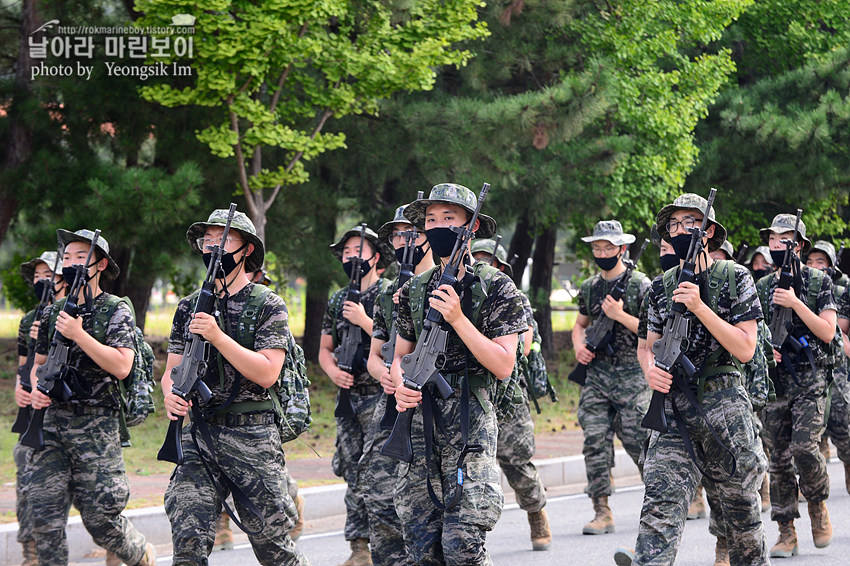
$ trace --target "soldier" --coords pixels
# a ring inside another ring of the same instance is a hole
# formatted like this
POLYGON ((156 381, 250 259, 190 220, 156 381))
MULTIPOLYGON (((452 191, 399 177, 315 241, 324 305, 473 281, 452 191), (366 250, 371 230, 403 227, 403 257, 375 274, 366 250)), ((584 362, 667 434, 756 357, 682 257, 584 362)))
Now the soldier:
MULTIPOLYGON (((381 422, 386 412, 387 403, 392 401, 395 410, 394 388, 387 365, 392 359, 385 361, 381 352, 382 346, 390 340, 393 315, 398 284, 397 280, 378 295, 375 302, 373 314, 373 327, 368 364, 370 374, 380 382, 386 395, 380 396, 374 412, 371 427, 359 465, 359 482, 370 487, 364 494, 369 520, 371 552, 374 563, 378 565, 402 565, 410 563, 405 550, 402 527, 391 494, 397 482, 398 460, 382 454, 381 449, 390 435, 391 428, 381 428, 381 422)), ((415 227, 403 216, 406 205, 397 208, 393 219, 382 226, 377 233, 380 241, 389 243, 396 250, 395 257, 401 263, 405 245, 405 234, 415 227)), ((422 227, 419 228, 412 259, 413 274, 418 275, 434 266, 433 257, 422 227)))
POLYGON ((774 271, 776 267, 770 254, 770 248, 767 246, 758 246, 752 256, 749 263, 749 267, 756 282, 774 271))
POLYGON ((369 374, 366 366, 373 326, 372 315, 376 298, 389 282, 379 278, 376 268, 386 268, 395 256, 385 244, 380 243, 374 231, 366 227, 365 232, 358 226, 345 232, 339 240, 330 246, 335 257, 342 262, 348 276, 355 265, 351 260, 362 253, 360 288, 361 295, 359 303, 346 300, 347 287, 337 290, 330 299, 323 319, 319 358, 320 366, 338 388, 349 390, 354 416, 337 416, 336 450, 333 457, 333 472, 344 479, 349 486, 345 496, 347 515, 344 535, 351 547, 352 555, 340 566, 359 566, 372 564, 369 546, 370 529, 363 491, 357 477, 358 463, 362 455, 376 406, 384 390, 369 374), (342 340, 344 328, 350 323, 362 332, 362 351, 358 349, 353 369, 350 373, 339 367, 334 351, 342 340), (364 249, 360 250, 361 240, 365 242, 364 249))
MULTIPOLYGON (((619 564, 668 564, 674 562, 689 504, 699 482, 707 480, 718 494, 725 521, 729 555, 733 564, 768 564, 757 493, 765 463, 758 444, 751 414, 751 403, 741 374, 729 356, 745 362, 753 357, 761 311, 753 281, 746 269, 733 264, 735 282, 737 299, 731 298, 729 278, 720 283, 715 310, 701 300, 700 285, 684 282, 668 295, 663 277, 655 278, 648 296, 646 345, 641 361, 647 382, 652 389, 666 394, 665 409, 669 430, 663 434, 653 431, 648 440, 644 464, 645 494, 635 556, 622 549, 614 557, 619 564), (704 416, 678 387, 671 390, 673 376, 655 366, 652 345, 662 337, 671 302, 684 303, 690 323, 684 353, 698 369, 711 360, 698 403, 704 416), (695 454, 689 455, 684 438, 689 438, 695 454), (736 459, 736 467, 729 465, 730 455, 736 459), (673 411, 674 405, 683 419, 677 419, 673 411), (701 474, 705 471, 721 483, 701 474)), ((684 194, 658 213, 656 220, 662 238, 670 241, 681 263, 686 257, 691 237, 688 229, 700 226, 707 201, 698 195, 684 194)), ((703 242, 709 250, 717 249, 725 239, 726 231, 716 220, 712 208, 708 217, 710 224, 703 242)), ((696 260, 698 279, 703 285, 717 275, 716 263, 705 251, 696 260)))
MULTIPOLYGON (((205 564, 213 546, 216 525, 225 499, 234 485, 246 496, 233 498, 242 524, 259 534, 247 534, 260 564, 289 565, 308 563, 288 534, 295 524, 296 509, 285 482, 285 460, 269 388, 277 383, 288 350, 294 342, 288 326, 288 313, 284 300, 263 286, 250 283, 248 275, 263 265, 264 245, 245 213, 235 212, 223 251, 220 270, 216 276, 215 289, 219 317, 200 312, 193 315, 195 296, 183 298, 176 309, 169 342, 167 364, 161 383, 168 419, 175 420, 193 410, 192 425, 182 428, 184 462, 175 469, 165 495, 165 509, 171 523, 175 564, 205 564), (205 339, 211 346, 210 361, 204 381, 213 393, 208 402, 199 399, 197 407, 172 392, 171 370, 181 364, 190 332, 205 339), (254 332, 252 348, 241 345, 246 341, 238 327, 249 326, 254 332), (204 439, 203 453, 194 439, 199 436, 204 439)), ((220 244, 229 211, 220 209, 212 212, 207 221, 192 224, 187 231, 187 240, 195 252, 204 255, 205 263, 211 259, 210 247, 220 244)))
MULTIPOLYGON (((833 379, 828 390, 828 397, 826 429, 821 439, 820 450, 829 463, 829 452, 828 439, 831 438, 837 449, 837 453, 845 468, 845 485, 850 493, 850 406, 850 383, 848 383, 848 365, 846 361, 833 371, 833 379)), ((808 254, 806 265, 814 269, 819 269, 830 275, 835 274, 837 263, 835 250, 832 244, 822 240, 815 242, 808 254)), ((834 294, 839 310, 837 314, 840 323, 841 314, 840 310, 841 298, 846 292, 847 287, 836 283, 834 287, 834 294)), ((833 277, 834 281, 841 278, 833 277)))
MULTIPOLYGON (((477 205, 477 197, 467 187, 451 183, 433 186, 428 199, 414 201, 405 210, 405 217, 415 225, 425 225, 427 238, 440 265, 410 280, 401 290, 397 316, 398 338, 391 372, 399 411, 414 410, 422 400, 424 410, 416 410, 412 422, 413 462, 401 464, 394 499, 403 526, 405 543, 410 560, 415 564, 478 565, 493 564, 484 546, 487 531, 491 530, 501 514, 503 499, 495 456, 498 430, 490 392, 496 379, 508 379, 515 364, 519 333, 528 329, 519 293, 509 277, 488 265, 478 265, 471 269, 463 265, 457 274, 461 291, 447 284, 436 288, 442 269, 448 263, 457 235, 451 228, 467 225, 477 205), (436 309, 451 329, 442 373, 455 392, 446 400, 426 387, 421 393, 402 384, 401 358, 412 353, 428 308, 436 309), (459 501, 445 509, 440 506, 459 495, 459 501), (462 487, 458 485, 459 466, 464 472, 462 487), (434 412, 433 419, 422 416, 426 408, 434 412), (435 500, 428 494, 432 476, 435 500), (439 417, 443 425, 434 432, 433 426, 439 417), (479 276, 466 277, 471 270, 479 276)), ((495 220, 480 213, 473 229, 478 237, 491 237, 496 229, 495 220)))
MULTIPOLYGON (((104 344, 92 335, 92 316, 85 316, 104 306, 109 295, 101 290, 101 282, 114 280, 121 270, 109 254, 109 245, 101 236, 95 244, 94 260, 84 268, 86 282, 80 290, 78 299, 83 315, 75 318, 62 311, 64 299, 45 310, 40 323, 31 380, 33 385, 31 404, 34 409, 48 408, 44 417, 43 436, 45 449, 32 451, 28 464, 25 494, 35 518, 34 529, 39 565, 68 564, 68 550, 65 528, 71 502, 79 509, 84 525, 96 544, 112 552, 126 564, 151 566, 155 565, 155 550, 121 513, 130 497, 119 434, 119 403, 111 393, 114 381, 125 378, 131 371, 134 359, 134 320, 130 309, 121 302, 106 328, 104 344), (36 389, 37 380, 36 369, 47 361, 48 349, 55 330, 70 341, 69 366, 77 369, 79 382, 87 385, 91 392, 79 392, 68 402, 54 401, 36 389)), ((89 230, 68 231, 59 229, 57 235, 63 252, 63 271, 66 281, 73 275, 72 265, 83 263, 92 245, 93 232, 89 230)))
POLYGON ((585 491, 592 500, 595 516, 583 529, 583 534, 593 535, 614 532, 614 520, 607 500, 611 493, 610 470, 613 464, 613 432, 616 420, 620 423, 618 434, 627 452, 640 469, 639 459, 647 433, 639 424, 649 405, 649 391, 642 377, 641 368, 636 356, 640 306, 650 286, 650 280, 640 271, 633 271, 622 299, 615 301, 608 292, 628 273, 623 258, 635 236, 623 233, 622 225, 615 219, 597 222, 592 235, 581 239, 590 244, 594 259, 601 272, 582 283, 579 298, 579 312, 572 334, 577 362, 588 365, 586 383, 582 388, 577 416, 584 433, 583 449, 588 484, 585 491), (586 345, 586 332, 596 318, 604 314, 616 323, 611 344, 613 354, 603 351, 591 352, 586 345))
MULTIPOLYGON (((528 396, 523 392, 523 403, 517 405, 515 415, 506 422, 499 422, 496 458, 509 484, 515 493, 518 505, 527 513, 530 527, 533 550, 548 550, 551 544, 551 533, 545 508, 546 500, 545 490, 536 467, 531 460, 535 452, 534 425, 531 415, 528 396)), ((528 356, 532 349, 534 319, 531 303, 524 293, 520 293, 528 326, 521 336, 523 344, 523 355, 528 356)), ((494 260, 492 255, 496 241, 488 239, 477 239, 472 243, 471 252, 475 260, 488 263, 494 260)), ((495 259, 496 267, 512 278, 512 266, 508 263, 506 250, 500 244, 496 250, 495 259)))
MULTIPOLYGON (((772 520, 779 522, 780 536, 770 552, 771 557, 790 557, 797 554, 798 550, 794 519, 798 518, 798 489, 807 500, 815 547, 822 548, 829 545, 832 539, 832 529, 826 504, 829 493, 829 480, 823 455, 819 451, 818 442, 823 432, 829 373, 825 348, 834 337, 836 329, 836 307, 832 281, 826 276, 815 277, 814 269, 800 265, 798 254, 809 250, 812 244, 805 236, 805 224, 800 220, 798 239, 790 262, 795 282, 789 290, 778 288, 778 277, 776 272, 758 282, 760 300, 768 322, 775 306, 793 309, 792 326, 789 337, 808 340, 808 346, 795 353, 786 343, 775 354, 777 362, 776 381, 777 399, 767 404, 765 411, 765 425, 772 435, 773 444, 770 457, 772 520), (795 470, 795 464, 800 476, 799 486, 795 470), (820 279, 819 290, 812 283, 820 279)), ((784 258, 786 246, 782 240, 795 239, 795 215, 780 214, 775 216, 770 227, 760 230, 761 239, 769 246, 774 263, 780 266, 784 258)))
MULTIPOLYGON (((838 302, 837 323, 842 331, 842 338, 845 357, 850 357, 850 340, 848 340, 848 333, 850 333, 850 287, 846 287, 838 298, 838 302)), ((845 487, 850 494, 850 467, 847 461, 840 457, 842 449, 839 447, 839 456, 844 463, 845 473, 845 487)), ((844 370, 846 373, 849 362, 846 358, 844 361, 844 370)), ((842 379, 839 374, 835 380, 842 379)), ((845 372, 844 380, 848 379, 845 372)), ((836 370, 837 375, 839 370, 836 370)))

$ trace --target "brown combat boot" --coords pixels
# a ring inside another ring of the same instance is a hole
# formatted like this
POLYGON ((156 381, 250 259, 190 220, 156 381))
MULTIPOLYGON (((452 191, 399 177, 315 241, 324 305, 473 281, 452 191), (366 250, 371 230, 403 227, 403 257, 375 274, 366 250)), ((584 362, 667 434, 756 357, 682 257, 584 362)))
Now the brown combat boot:
POLYGON ((612 513, 608 505, 608 496, 593 498, 593 507, 596 515, 592 521, 585 525, 582 532, 587 535, 597 535, 615 532, 613 517, 612 513))
POLYGON ((798 542, 793 520, 786 522, 779 522, 779 536, 776 544, 770 550, 770 558, 789 558, 798 554, 798 542))
POLYGON ((687 520, 701 519, 706 517, 706 508, 703 496, 703 485, 698 485, 695 494, 688 510, 687 520))
POLYGON ((145 552, 138 566, 156 566, 156 551, 154 546, 151 542, 146 543, 145 552))
POLYGON ((825 501, 820 501, 818 504, 808 503, 808 510, 811 521, 812 534, 814 543, 817 548, 823 548, 829 546, 832 541, 833 531, 825 501))
POLYGON ((761 500, 761 513, 765 512, 771 507, 769 474, 765 472, 759 493, 761 500))
POLYGON ((532 513, 528 512, 528 521, 530 526, 532 546, 534 551, 546 551, 550 547, 552 538, 547 515, 544 508, 539 511, 532 513))
POLYGON ((303 531, 304 525, 303 513, 304 509, 304 500, 300 494, 296 496, 295 503, 298 516, 297 520, 293 528, 289 533, 290 538, 294 541, 300 537, 303 531))
POLYGON ((22 552, 23 556, 23 561, 20 566, 38 566, 38 562, 36 544, 34 540, 30 540, 22 544, 23 548, 22 552))
POLYGON ((123 562, 114 552, 107 550, 106 555, 105 562, 106 566, 122 566, 123 562))
POLYGON ((728 548, 728 543, 726 537, 718 537, 717 539, 715 552, 716 556, 714 566, 730 566, 730 560, 728 548))
POLYGON ((229 516, 226 512, 222 512, 216 523, 216 533, 213 547, 213 551, 225 550, 229 550, 233 549, 234 545, 233 533, 230 527, 229 516))
POLYGON ((352 552, 351 556, 339 566, 370 566, 373 564, 369 547, 369 539, 362 538, 350 541, 352 552))

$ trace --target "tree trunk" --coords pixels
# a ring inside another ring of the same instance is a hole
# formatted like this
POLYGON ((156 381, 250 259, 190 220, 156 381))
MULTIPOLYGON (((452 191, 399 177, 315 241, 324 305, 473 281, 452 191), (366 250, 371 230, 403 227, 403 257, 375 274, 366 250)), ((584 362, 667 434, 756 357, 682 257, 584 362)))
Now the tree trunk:
MULTIPOLYGON (((307 284, 305 306, 305 327, 303 341, 303 347, 306 360, 317 361, 320 345, 322 320, 327 306, 329 289, 332 282, 332 276, 328 270, 317 267, 311 268, 309 261, 305 266, 307 284)), ((319 261, 324 267, 329 262, 335 262, 327 249, 327 243, 332 242, 336 232, 336 213, 326 206, 314 217, 313 226, 313 239, 319 248, 325 248, 320 251, 319 261)))
POLYGON ((513 271, 513 279, 517 286, 521 289, 522 280, 526 266, 531 255, 534 239, 530 231, 530 224, 527 213, 524 213, 517 223, 515 231, 508 250, 508 261, 511 263, 513 271))
POLYGON ((542 341, 541 347, 545 355, 552 355, 553 346, 551 316, 551 310, 549 299, 551 293, 554 262, 554 258, 557 230, 555 226, 545 229, 537 238, 534 252, 529 294, 532 305, 536 309, 535 316, 538 323, 542 341))
POLYGON ((151 293, 156 277, 147 269, 133 269, 135 253, 129 248, 117 246, 110 250, 110 254, 119 266, 121 270, 119 277, 108 285, 104 285, 104 290, 119 296, 127 296, 133 304, 136 316, 136 324, 144 331, 146 315, 149 306, 151 293))

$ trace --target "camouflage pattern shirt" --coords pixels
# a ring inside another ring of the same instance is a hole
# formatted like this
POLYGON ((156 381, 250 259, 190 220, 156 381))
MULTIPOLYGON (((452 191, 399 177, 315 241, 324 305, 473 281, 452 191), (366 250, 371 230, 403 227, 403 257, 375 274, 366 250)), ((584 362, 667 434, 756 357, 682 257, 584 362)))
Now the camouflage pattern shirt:
MULTIPOLYGON (((534 318, 533 308, 528 297, 522 292, 520 292, 519 295, 523 305, 523 309, 527 323, 528 328, 533 328, 535 323, 534 318)), ((525 332, 527 329, 526 329, 520 332, 525 332)))
POLYGON ((837 299, 837 314, 838 318, 850 319, 850 287, 846 287, 844 291, 837 299))
MULTIPOLYGON (((502 272, 494 270, 492 278, 486 284, 487 296, 482 303, 475 326, 488 339, 524 332, 528 328, 528 324, 522 302, 521 293, 510 278, 502 272)), ((401 291, 398 307, 397 329, 399 337, 414 343, 418 338, 411 310, 409 292, 411 280, 407 282, 401 291)), ((464 372, 467 350, 455 332, 450 331, 446 355, 445 374, 464 372)), ((427 299, 435 289, 441 275, 441 269, 435 269, 426 286, 425 299, 427 309, 427 299)), ((469 374, 473 375, 487 373, 479 361, 470 355, 469 360, 469 374)), ((469 290, 460 294, 463 302, 463 294, 469 290)))
MULTIPOLYGON (((817 315, 826 310, 838 310, 833 291, 833 283, 828 276, 823 277, 821 286, 815 301, 814 309, 807 300, 811 278, 812 268, 801 266, 802 280, 801 289, 795 293, 817 315)), ((813 356, 816 362, 824 357, 824 343, 813 335, 797 314, 792 312, 793 335, 798 336, 803 333, 810 338, 809 343, 811 347, 813 356)), ((762 304, 762 309, 766 310, 773 307, 773 295, 778 285, 779 273, 777 272, 767 276, 769 280, 768 287, 768 304, 762 304)), ((801 357, 802 361, 805 361, 805 357, 801 357)), ((782 363, 778 367, 783 368, 782 363)))
POLYGON ((379 294, 375 301, 372 316, 373 323, 372 338, 385 342, 388 342, 390 338, 390 331, 392 324, 392 310, 389 310, 396 305, 392 302, 392 296, 397 289, 398 279, 396 279, 384 292, 379 294))
POLYGON ((36 315, 36 309, 33 309, 25 314, 20 321, 17 342, 17 350, 18 356, 26 357, 28 354, 28 349, 30 341, 29 334, 36 315))
MULTIPOLYGON (((210 361, 204 381, 212 393, 212 398, 205 407, 214 408, 224 405, 238 380, 238 392, 232 402, 263 401, 270 399, 268 390, 244 377, 211 345, 210 361)), ((252 351, 258 351, 268 349, 286 349, 291 337, 288 321, 288 310, 283 299, 271 291, 266 297, 265 303, 258 313, 255 337, 252 351)), ((236 339, 236 327, 240 317, 250 297, 254 284, 250 283, 226 300, 226 306, 222 305, 223 299, 218 300, 217 309, 222 313, 219 319, 219 326, 231 337, 236 339)), ((180 301, 174 316, 169 342, 168 353, 183 355, 188 334, 188 328, 194 308, 194 300, 186 296, 180 301)))
MULTIPOLYGON (((69 365, 76 368, 92 388, 91 397, 76 397, 69 403, 119 409, 118 400, 112 393, 114 377, 95 363, 76 343, 72 343, 69 352, 69 365)), ((135 320, 128 306, 121 301, 117 306, 106 328, 105 345, 110 347, 132 349, 134 345, 135 320)), ((52 337, 49 330, 51 311, 56 308, 55 304, 43 310, 37 341, 36 354, 47 355, 52 337)), ((103 292, 94 298, 91 311, 82 306, 83 328, 87 333, 92 334, 92 317, 88 313, 97 311, 104 306, 108 294, 103 292)))
MULTIPOLYGON (((342 315, 342 306, 345 301, 348 288, 344 287, 335 292, 330 299, 322 321, 322 334, 332 336, 335 349, 342 338, 345 325, 350 323, 342 315)), ((378 280, 361 293, 360 302, 363 306, 367 315, 373 313, 376 300, 381 288, 381 279, 378 280)), ((355 371, 354 380, 354 387, 367 385, 372 386, 377 383, 373 380, 364 365, 359 371, 355 371)), ((371 340, 371 336, 361 329, 364 358, 368 356, 371 340)))
MULTIPOLYGON (((642 339, 646 340, 647 336, 647 313, 650 302, 644 299, 641 303, 640 313, 638 317, 639 321, 637 335, 638 339, 642 339)), ((656 283, 656 279, 663 286, 663 273, 650 282, 650 290, 656 283)))
MULTIPOLYGON (((613 356, 608 356, 604 351, 596 352, 597 358, 614 365, 632 365, 636 363, 637 335, 628 330, 621 324, 615 322, 612 339, 610 344, 614 352, 613 356)), ((606 297, 625 276, 627 271, 608 282, 598 273, 590 279, 590 295, 592 304, 588 305, 585 299, 584 293, 579 293, 579 313, 589 317, 594 321, 603 314, 602 303, 606 297)), ((639 283, 637 300, 639 306, 643 303, 651 284, 647 277, 643 276, 639 283)), ((624 295, 623 300, 625 313, 640 318, 640 307, 636 312, 632 312, 633 308, 624 295)), ((643 274, 636 273, 632 275, 640 276, 643 274)))
MULTIPOLYGON (((763 316, 755 284, 749 271, 743 266, 735 264, 736 291, 738 296, 734 302, 730 297, 728 281, 724 279, 719 292, 717 313, 720 318, 729 324, 734 325, 750 320, 760 320, 763 316)), ((694 314, 687 310, 685 315, 690 321, 688 340, 684 353, 689 358, 696 368, 700 368, 710 354, 721 346, 694 314)), ((668 302, 663 283, 663 277, 659 276, 654 279, 648 296, 647 321, 647 331, 662 335, 669 311, 668 302)), ((725 352, 714 365, 731 365, 731 356, 725 352)), ((706 276, 698 276, 701 287, 706 287, 706 276)), ((713 263, 712 269, 719 264, 713 263)))

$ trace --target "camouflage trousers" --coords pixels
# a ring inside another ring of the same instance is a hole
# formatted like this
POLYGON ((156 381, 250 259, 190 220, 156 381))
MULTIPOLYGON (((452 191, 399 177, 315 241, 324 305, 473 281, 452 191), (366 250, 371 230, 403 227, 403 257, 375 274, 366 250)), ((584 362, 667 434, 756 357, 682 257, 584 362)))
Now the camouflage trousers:
POLYGON ((392 432, 380 430, 380 424, 386 409, 387 398, 386 394, 380 394, 374 411, 370 430, 363 448, 363 454, 358 465, 357 484, 369 487, 362 492, 368 514, 370 547, 373 563, 377 566, 410 565, 405 549, 402 526, 391 495, 398 480, 398 472, 399 460, 381 454, 381 449, 392 432))
POLYGON ((337 432, 335 443, 335 452, 332 459, 332 468, 335 475, 344 479, 348 487, 344 498, 346 507, 346 519, 344 534, 346 540, 370 539, 368 512, 364 499, 364 490, 358 482, 358 466, 364 451, 378 399, 383 395, 383 391, 364 394, 358 393, 356 389, 351 389, 351 401, 355 414, 354 418, 346 417, 336 418, 337 432))
POLYGON ((766 466, 754 426, 749 397, 738 376, 732 377, 724 376, 707 382, 702 404, 708 420, 702 417, 681 392, 675 390, 666 396, 665 408, 669 429, 667 433, 652 432, 649 438, 644 463, 645 492, 636 547, 635 565, 672 565, 675 560, 688 510, 697 486, 701 481, 717 494, 728 541, 731 563, 735 565, 768 565, 767 548, 761 518, 758 491, 766 466), (701 473, 687 452, 672 410, 673 399, 683 416, 696 455, 703 469, 717 479, 729 479, 716 483, 701 473), (713 437, 706 422, 711 423, 722 442, 736 458, 735 473, 728 477, 732 467, 730 458, 713 437))
POLYGON ((850 463, 850 404, 848 400, 850 396, 850 384, 846 366, 834 371, 834 381, 831 388, 829 415, 827 421, 824 436, 828 435, 836 447, 838 458, 845 463, 850 463))
POLYGON ((23 445, 18 440, 13 449, 13 455, 16 466, 16 514, 18 521, 18 526, 17 540, 21 545, 34 540, 33 531, 33 515, 25 493, 26 471, 26 465, 29 458, 29 454, 33 449, 23 445))
POLYGON ((138 564, 145 551, 145 539, 122 514, 129 497, 129 488, 119 436, 119 420, 117 416, 82 414, 77 416, 73 410, 53 406, 47 410, 44 421, 44 450, 32 450, 28 452, 24 492, 34 518, 33 532, 37 545, 38 558, 40 566, 63 565, 68 564, 68 548, 65 530, 69 510, 72 503, 79 509, 83 524, 96 544, 114 553, 127 564, 138 564))
POLYGON ((208 424, 218 462, 212 463, 201 435, 197 434, 198 442, 204 451, 205 460, 215 480, 214 485, 206 470, 191 435, 191 426, 183 427, 182 436, 185 462, 175 468, 165 495, 165 509, 171 524, 175 565, 205 564, 214 544, 216 521, 222 513, 222 500, 229 495, 229 487, 223 483, 222 470, 259 510, 263 517, 255 517, 240 500, 234 500, 234 508, 240 521, 249 529, 260 533, 248 536, 258 563, 266 565, 305 565, 309 562, 298 550, 288 534, 295 524, 297 513, 294 500, 290 497, 285 479, 285 459, 278 430, 274 424, 266 425, 223 426, 208 424))
POLYGON ((509 484, 515 493, 517 502, 521 509, 529 513, 539 512, 546 505, 546 495, 536 467, 531 461, 535 451, 534 425, 530 412, 528 401, 516 406, 516 414, 508 421, 499 425, 496 457, 499 465, 504 473, 509 484))
MULTIPOLYGON (((431 500, 426 483, 426 463, 423 420, 421 407, 417 408, 412 420, 411 437, 413 448, 413 460, 411 464, 401 463, 399 467, 399 478, 394 493, 396 509, 403 525, 405 544, 410 561, 416 565, 479 566, 493 564, 484 546, 487 531, 491 530, 500 517, 504 500, 495 456, 498 432, 495 412, 483 389, 484 409, 473 396, 470 401, 469 430, 468 443, 481 445, 483 452, 470 454, 466 457, 462 496, 457 505, 445 511, 438 509, 431 500)), ((451 500, 456 488, 458 475, 457 464, 462 442, 461 429, 460 390, 456 388, 454 395, 445 401, 435 393, 434 405, 441 416, 441 426, 436 427, 430 459, 430 476, 437 497, 445 503, 451 500)))
POLYGON ((640 366, 613 366, 600 361, 595 361, 588 366, 586 384, 582 387, 577 415, 584 434, 583 452, 586 466, 587 484, 585 491, 592 498, 611 495, 610 471, 614 464, 613 433, 617 433, 626 451, 640 469, 639 459, 648 432, 639 425, 648 408, 650 395, 640 366))
POLYGON ((770 455, 770 475, 771 517, 773 521, 784 522, 799 518, 797 473, 799 473, 799 490, 809 503, 817 503, 829 498, 829 482, 825 460, 818 445, 825 428, 824 418, 827 396, 827 370, 819 368, 815 370, 805 367, 798 367, 796 372, 800 385, 795 385, 788 374, 780 373, 786 388, 787 394, 766 405, 764 426, 770 431, 773 442, 773 449, 770 455))

